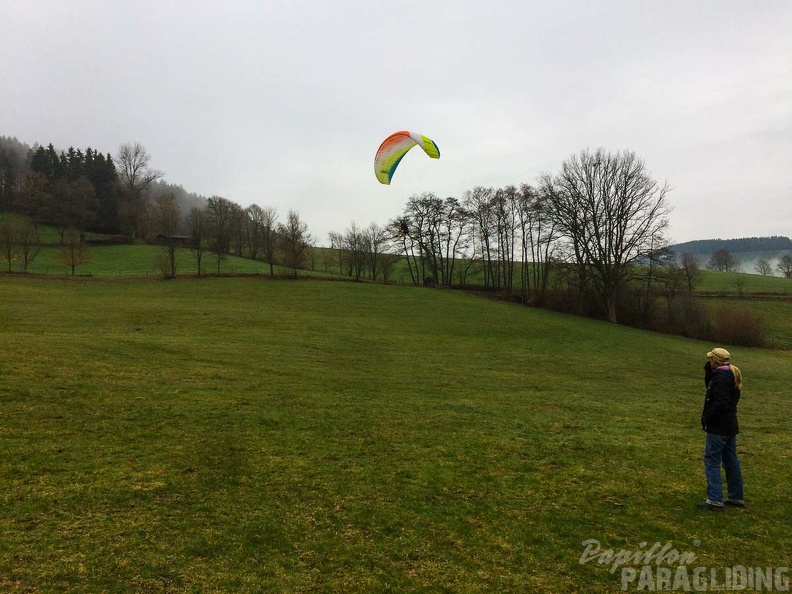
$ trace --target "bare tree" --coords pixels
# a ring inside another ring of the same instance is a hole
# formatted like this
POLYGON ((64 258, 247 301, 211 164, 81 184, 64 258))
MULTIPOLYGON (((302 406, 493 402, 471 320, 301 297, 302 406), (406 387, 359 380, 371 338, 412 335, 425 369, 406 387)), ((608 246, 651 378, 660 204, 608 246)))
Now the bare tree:
POLYGON ((260 229, 261 233, 260 246, 261 252, 264 259, 269 265, 270 271, 270 276, 274 277, 274 266, 278 245, 278 217, 277 210, 273 207, 263 207, 261 214, 262 216, 260 229))
POLYGON ((792 278, 792 254, 787 254, 782 257, 777 265, 777 268, 785 278, 789 279, 792 278))
MULTIPOLYGON (((409 263, 412 259, 420 283, 432 282, 448 287, 453 283, 455 266, 458 259, 467 248, 469 243, 470 218, 467 211, 457 199, 452 197, 441 199, 430 192, 410 197, 404 215, 399 221, 399 233, 402 237, 402 245, 409 263), (414 247, 418 247, 418 257, 415 253, 414 247)), ((395 229, 392 223, 390 229, 395 229)))
POLYGON ((747 281, 747 275, 743 273, 738 273, 734 275, 733 284, 738 291, 739 296, 743 297, 744 288, 747 281))
POLYGON ((389 222, 388 229, 390 235, 393 243, 402 254, 406 261, 412 284, 416 284, 420 282, 420 271, 417 257, 415 253, 416 243, 411 234, 411 230, 412 222, 409 216, 404 215, 389 222))
POLYGON ((368 262, 365 243, 363 234, 354 221, 353 221, 342 237, 342 247, 344 254, 344 259, 348 267, 348 271, 347 275, 353 277, 357 280, 360 279, 368 262))
POLYGON ((86 264, 91 263, 91 256, 90 249, 79 230, 75 228, 70 228, 65 231, 62 245, 60 247, 60 261, 70 268, 72 277, 74 276, 76 267, 86 264))
POLYGON ((128 222, 132 235, 136 236, 141 233, 148 207, 148 189, 152 183, 163 176, 162 172, 151 168, 150 163, 151 157, 143 145, 138 142, 125 143, 120 146, 116 160, 119 167, 119 180, 121 184, 122 212, 124 217, 128 222))
POLYGON ((755 271, 764 276, 772 275, 772 267, 770 263, 767 259, 761 258, 755 263, 755 271))
POLYGON ((497 251, 497 269, 499 278, 497 285, 510 294, 513 286, 515 259, 516 231, 518 227, 518 191, 513 185, 505 188, 496 190, 493 200, 493 210, 495 217, 495 227, 498 250, 497 251))
POLYGON ((708 260, 706 265, 710 269, 722 272, 737 272, 740 267, 739 261, 725 248, 720 248, 722 249, 715 250, 708 260))
POLYGON ((257 259, 260 251, 263 240, 265 223, 265 212, 260 206, 253 204, 245 209, 245 214, 247 218, 246 226, 248 238, 247 238, 249 254, 252 259, 257 259))
POLYGON ((316 271, 317 262, 319 258, 320 253, 322 250, 312 243, 308 247, 306 254, 306 259, 308 263, 308 266, 311 271, 316 271))
POLYGON ((684 267, 671 263, 670 265, 658 271, 658 281, 666 298, 666 301, 669 308, 682 290, 688 289, 688 293, 689 291, 684 267))
POLYGON ((33 218, 38 222, 43 222, 48 220, 48 209, 51 204, 52 197, 48 190, 49 186, 47 178, 43 173, 30 171, 23 177, 20 191, 17 200, 16 206, 18 211, 33 218))
POLYGON ((440 226, 438 230, 438 245, 440 253, 439 261, 441 276, 441 281, 444 286, 451 286, 455 278, 455 268, 468 252, 472 242, 472 219, 469 212, 455 197, 447 197, 442 204, 440 226))
POLYGON ((684 253, 681 257, 681 266, 686 284, 688 293, 693 293, 695 286, 700 279, 702 274, 699 260, 693 253, 684 253))
POLYGON ((19 256, 18 235, 18 223, 9 219, 7 219, 0 224, 0 251, 3 259, 7 265, 7 272, 12 272, 12 264, 16 261, 19 256))
POLYGON ((35 260, 41 248, 40 239, 36 225, 30 217, 9 214, 0 223, 0 258, 6 262, 8 272, 12 272, 12 265, 15 261, 20 263, 20 268, 23 272, 27 272, 31 263, 35 260))
POLYGON ((397 263, 401 260, 401 256, 398 254, 384 251, 379 254, 377 259, 378 261, 377 268, 382 277, 383 281, 387 283, 397 263))
POLYGON ((285 265, 292 270, 292 275, 296 277, 298 269, 302 268, 305 260, 306 252, 312 243, 312 236, 308 231, 307 224, 302 221, 297 211, 290 210, 287 216, 287 220, 285 224, 281 224, 278 228, 278 233, 280 241, 280 247, 283 253, 285 265))
POLYGON ((549 280, 552 251, 555 240, 555 229, 552 219, 549 215, 547 206, 548 202, 543 194, 539 193, 531 186, 523 184, 520 189, 518 213, 520 234, 522 267, 521 272, 521 285, 524 299, 528 298, 528 293, 533 290, 536 302, 540 304, 544 303, 546 291, 549 280))
POLYGON ((438 263, 437 258, 439 254, 436 245, 438 238, 442 204, 442 200, 430 191, 419 195, 414 195, 409 198, 405 211, 405 219, 410 221, 409 230, 409 235, 418 249, 418 255, 412 254, 419 282, 425 284, 439 282, 438 263))
POLYGON ((52 192, 40 195, 47 200, 44 207, 44 218, 55 226, 63 243, 65 229, 72 228, 83 230, 96 219, 98 209, 95 188, 86 177, 80 177, 74 180, 69 181, 65 179, 57 180, 52 186, 52 192))
POLYGON ((649 176, 643 161, 630 151, 611 153, 601 148, 592 153, 586 149, 564 161, 561 172, 556 177, 542 176, 542 189, 551 204, 550 212, 558 230, 571 246, 578 266, 587 273, 601 299, 609 321, 617 323, 617 305, 619 293, 631 277, 633 265, 658 247, 658 238, 662 237, 668 224, 667 217, 670 210, 666 203, 667 184, 660 185, 649 176))
POLYGON ((235 203, 225 198, 217 196, 209 198, 207 204, 212 234, 212 240, 210 243, 210 249, 216 256, 217 270, 217 274, 220 274, 221 262, 229 252, 232 236, 233 217, 237 207, 235 203))
POLYGON ((202 266, 205 253, 207 249, 209 226, 207 210, 203 208, 192 207, 187 218, 187 222, 190 238, 190 248, 196 263, 199 278, 202 274, 202 266))
POLYGON ((166 277, 175 278, 177 271, 177 257, 182 241, 179 235, 181 215, 180 209, 174 193, 160 194, 155 200, 154 206, 153 219, 155 230, 159 233, 158 242, 162 247, 164 259, 162 267, 166 277))
POLYGON ((368 268, 371 280, 376 280, 377 276, 382 273, 381 266, 384 262, 382 257, 389 240, 388 234, 384 228, 372 222, 363 232, 363 244, 368 260, 368 268))
POLYGON ((338 267, 338 274, 343 275, 344 273, 345 260, 344 239, 342 233, 331 231, 328 236, 330 243, 330 247, 325 253, 325 271, 330 270, 336 263, 338 267))
POLYGON ((40 239, 37 227, 33 221, 28 217, 24 217, 19 224, 17 238, 21 262, 23 272, 28 272, 29 267, 38 255, 40 250, 40 239))
POLYGON ((248 217, 244 209, 236 203, 232 203, 230 222, 230 235, 234 248, 234 252, 238 257, 242 257, 248 244, 249 230, 249 222, 248 217))
POLYGON ((485 286, 497 288, 500 277, 497 268, 497 250, 495 226, 495 215, 492 202, 495 193, 495 189, 477 186, 464 194, 463 204, 467 212, 469 212, 474 226, 474 236, 473 241, 478 243, 478 251, 481 255, 484 271, 484 278, 485 286))

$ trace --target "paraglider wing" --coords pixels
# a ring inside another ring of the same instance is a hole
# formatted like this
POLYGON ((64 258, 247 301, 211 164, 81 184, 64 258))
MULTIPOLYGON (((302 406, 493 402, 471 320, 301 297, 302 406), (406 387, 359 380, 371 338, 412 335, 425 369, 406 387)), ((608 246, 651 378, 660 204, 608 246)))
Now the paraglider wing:
POLYGON ((376 154, 374 166, 376 178, 383 184, 389 184, 398 165, 407 152, 416 145, 420 145, 426 154, 430 157, 436 159, 440 157, 439 149, 434 141, 423 135, 406 131, 400 131, 391 135, 383 141, 376 154))

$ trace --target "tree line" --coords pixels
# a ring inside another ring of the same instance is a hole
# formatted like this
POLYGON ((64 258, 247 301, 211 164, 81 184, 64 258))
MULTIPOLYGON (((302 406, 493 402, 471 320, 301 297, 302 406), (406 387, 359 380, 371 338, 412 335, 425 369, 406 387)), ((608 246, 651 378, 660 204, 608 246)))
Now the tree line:
POLYGON ((0 233, 3 257, 11 270, 11 263, 18 260, 26 272, 41 244, 36 225, 50 225, 58 231, 61 261, 72 269, 90 259, 85 233, 117 235, 116 241, 146 239, 162 245, 164 254, 160 262, 166 276, 177 275, 177 254, 183 249, 191 250, 201 275, 214 258, 218 268, 227 254, 262 259, 269 263, 271 275, 276 263, 290 268, 294 273, 305 264, 312 238, 297 211, 289 211, 284 222, 279 222, 275 209, 255 205, 245 208, 220 195, 206 198, 185 192, 180 186, 172 186, 162 181, 163 173, 151 166, 151 156, 141 143, 123 143, 114 157, 88 148, 84 150, 72 148, 58 152, 52 144, 30 148, 15 139, 0 137, 0 211, 18 215, 3 224, 0 233))
MULTIPOLYGON (((562 293, 575 296, 580 312, 589 311, 591 302, 599 305, 599 313, 616 323, 620 301, 633 281, 645 274, 645 263, 665 262, 661 255, 668 244, 664 234, 668 224, 667 186, 652 179, 638 155, 629 151, 613 153, 600 149, 582 151, 563 162, 561 173, 540 175, 537 185, 524 184, 496 188, 476 187, 464 193, 461 199, 426 193, 410 197, 402 214, 389 222, 382 234, 405 263, 412 282, 419 284, 464 285, 473 271, 483 279, 484 287, 544 305, 552 279, 554 300, 562 293)), ((372 259, 373 232, 360 233, 354 225, 344 233, 333 235, 331 244, 349 259, 350 270, 363 270, 372 259)))
POLYGON ((748 252, 775 252, 792 251, 792 239, 784 236, 770 236, 768 237, 753 237, 730 239, 726 240, 722 239, 696 240, 674 245, 673 249, 679 254, 684 253, 692 253, 697 255, 710 254, 720 250, 725 250, 731 253, 748 252))
MULTIPOLYGON (((721 272, 741 272, 743 265, 730 251, 724 248, 720 248, 715 250, 705 262, 707 268, 721 272)), ((754 263, 753 269, 756 273, 766 276, 773 274, 774 269, 786 278, 792 278, 792 252, 791 252, 780 257, 774 268, 768 258, 758 258, 754 263)), ((689 264, 692 258, 699 264, 699 258, 691 253, 682 254, 689 264)))
MULTIPOLYGON (((31 222, 55 225, 63 242, 74 235, 66 230, 117 232, 133 238, 145 237, 162 247, 161 267, 165 276, 176 276, 179 252, 189 249, 200 273, 217 269, 228 253, 268 262, 271 276, 279 264, 295 273, 302 267, 316 268, 320 257, 326 270, 358 279, 388 280, 399 263, 412 283, 435 286, 467 286, 474 276, 483 287, 533 304, 554 306, 577 313, 646 326, 658 294, 673 300, 676 295, 692 293, 700 263, 693 254, 683 254, 679 264, 667 241, 669 185, 655 181, 640 158, 631 151, 584 150, 565 159, 558 173, 542 173, 534 184, 512 185, 500 188, 474 187, 458 197, 441 197, 429 192, 411 195, 401 213, 385 223, 359 227, 354 221, 345 231, 329 233, 329 249, 314 250, 314 239, 297 211, 289 211, 283 222, 274 208, 254 204, 245 208, 220 195, 186 201, 184 189, 162 183, 162 173, 151 167, 151 157, 140 143, 123 143, 115 157, 89 149, 58 152, 51 145, 29 150, 25 159, 8 157, 20 149, 0 141, 0 180, 0 209, 21 214, 31 222)), ((18 244, 36 243, 20 238, 18 244)))

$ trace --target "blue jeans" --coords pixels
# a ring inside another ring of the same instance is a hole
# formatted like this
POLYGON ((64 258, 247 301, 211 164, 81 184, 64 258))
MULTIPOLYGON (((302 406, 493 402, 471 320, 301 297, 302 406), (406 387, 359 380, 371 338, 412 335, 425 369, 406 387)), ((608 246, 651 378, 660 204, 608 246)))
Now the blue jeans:
POLYGON ((742 501, 744 497, 743 490, 743 482, 740 463, 737 456, 736 447, 736 436, 723 436, 707 433, 704 457, 704 463, 707 482, 707 499, 717 503, 723 503, 723 490, 721 472, 721 464, 725 471, 729 499, 742 501))

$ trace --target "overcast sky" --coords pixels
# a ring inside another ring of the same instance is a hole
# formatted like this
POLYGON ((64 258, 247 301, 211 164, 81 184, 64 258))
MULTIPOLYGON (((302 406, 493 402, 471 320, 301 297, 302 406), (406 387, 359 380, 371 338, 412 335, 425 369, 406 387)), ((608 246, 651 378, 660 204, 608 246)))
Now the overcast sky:
POLYGON ((679 0, 520 1, 426 0, 266 0, 170 1, 0 0, 0 134, 61 149, 89 147, 115 155, 122 142, 142 142, 167 181, 204 196, 221 195, 243 205, 276 206, 283 220, 288 209, 297 210, 319 243, 327 244, 327 233, 373 222, 383 224, 401 213, 409 195, 425 191, 458 198, 475 186, 534 184, 541 171, 558 172, 563 161, 584 148, 635 151, 655 180, 671 184, 671 241, 792 234, 792 4, 791 0, 715 1, 679 0), (441 160, 430 160, 417 147, 404 158, 389 187, 376 182, 373 167, 374 152, 387 134, 404 129, 430 136, 440 148, 441 160))

